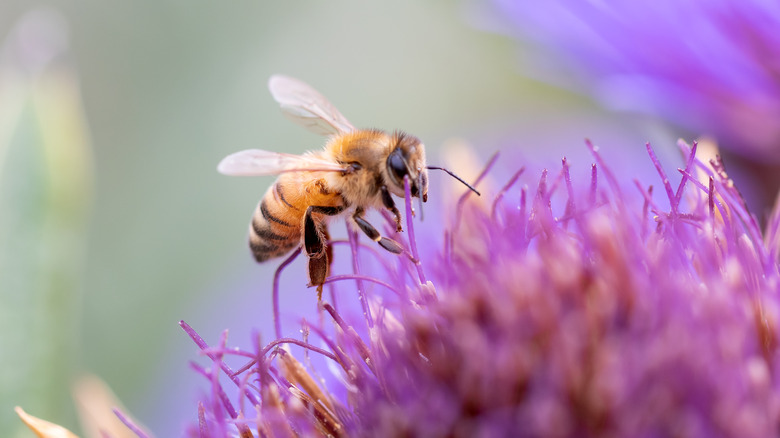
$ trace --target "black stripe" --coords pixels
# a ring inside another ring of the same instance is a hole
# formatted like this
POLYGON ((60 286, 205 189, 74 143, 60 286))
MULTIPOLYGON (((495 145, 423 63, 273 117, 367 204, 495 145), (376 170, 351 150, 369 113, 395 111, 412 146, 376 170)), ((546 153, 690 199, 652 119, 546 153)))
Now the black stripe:
POLYGON ((345 210, 346 206, 311 206, 310 208, 313 213, 319 213, 323 214, 327 216, 334 216, 340 213, 345 210))
POLYGON ((269 259, 273 257, 272 252, 278 248, 266 246, 268 245, 255 243, 251 238, 249 241, 249 247, 257 262, 262 262, 269 259))
POLYGON ((251 225, 256 235, 262 239, 271 240, 284 241, 288 240, 288 237, 279 235, 272 232, 269 227, 261 227, 255 217, 252 221, 251 225))
POLYGON ((281 256, 290 251, 295 245, 277 246, 271 246, 261 243, 255 243, 250 238, 249 243, 250 249, 254 257, 257 262, 263 262, 267 260, 281 256))
POLYGON ((281 190, 279 183, 275 183, 275 190, 278 195, 280 200, 286 205, 292 209, 300 211, 300 209, 294 206, 287 201, 284 196, 281 190))
POLYGON ((263 199, 260 204, 260 211, 265 219, 279 224, 288 227, 293 227, 290 223, 283 221, 275 216, 268 210, 267 205, 265 199, 263 199))

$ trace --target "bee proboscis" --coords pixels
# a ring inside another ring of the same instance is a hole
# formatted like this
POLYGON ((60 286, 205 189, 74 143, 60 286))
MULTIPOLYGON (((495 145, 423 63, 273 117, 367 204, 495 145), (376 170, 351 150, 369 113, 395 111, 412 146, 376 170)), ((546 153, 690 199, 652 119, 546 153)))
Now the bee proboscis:
MULTIPOLYGON (((364 218, 365 211, 372 208, 389 210, 395 219, 397 230, 402 231, 401 216, 392 196, 405 197, 404 177, 408 178, 412 196, 427 202, 428 184, 428 169, 442 169, 426 166, 425 147, 418 138, 399 131, 390 133, 374 129, 357 129, 322 95, 304 82, 287 76, 275 75, 268 80, 271 94, 289 118, 313 132, 329 136, 324 149, 297 155, 254 149, 245 150, 226 156, 218 166, 219 173, 250 176, 278 175, 277 179, 267 190, 254 212, 249 229, 249 246, 256 260, 261 262, 282 256, 301 246, 308 257, 308 273, 311 286, 317 286, 320 292, 329 272, 328 238, 327 221, 335 216, 348 215, 361 231, 387 251, 396 254, 403 254, 403 247, 397 242, 383 235, 364 218)), ((475 189, 447 170, 477 194, 475 189)))

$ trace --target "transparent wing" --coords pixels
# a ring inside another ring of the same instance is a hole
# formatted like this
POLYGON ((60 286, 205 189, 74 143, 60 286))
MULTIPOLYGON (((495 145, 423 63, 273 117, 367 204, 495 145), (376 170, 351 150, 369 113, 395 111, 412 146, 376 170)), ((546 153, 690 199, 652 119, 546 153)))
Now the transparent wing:
POLYGON ((329 135, 354 131, 355 127, 321 94, 309 85, 297 79, 281 75, 273 75, 269 81, 269 89, 273 97, 280 105, 285 115, 292 120, 312 132, 322 135, 329 135))
POLYGON ((296 155, 255 149, 251 149, 234 153, 226 157, 219 163, 217 170, 222 174, 237 176, 255 176, 274 175, 286 172, 301 171, 343 171, 344 167, 334 162, 308 155, 296 155))

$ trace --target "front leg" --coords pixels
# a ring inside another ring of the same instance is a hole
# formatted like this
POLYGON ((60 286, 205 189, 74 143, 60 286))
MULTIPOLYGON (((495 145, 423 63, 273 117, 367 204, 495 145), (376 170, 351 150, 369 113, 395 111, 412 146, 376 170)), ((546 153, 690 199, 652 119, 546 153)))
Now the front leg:
POLYGON ((376 242, 385 249, 390 252, 395 254, 399 254, 403 253, 403 247, 397 242, 391 239, 384 237, 382 237, 377 229, 362 217, 363 211, 361 208, 357 208, 354 215, 352 216, 360 229, 372 240, 376 242))
POLYGON ((381 194, 383 205, 389 210, 393 213, 397 226, 397 232, 402 232, 403 230, 401 223, 401 218, 399 210, 396 207, 393 199, 386 186, 381 186, 381 194))
POLYGON ((326 247, 327 235, 327 229, 323 224, 317 225, 312 214, 318 213, 330 216, 336 215, 343 211, 345 207, 334 207, 310 206, 306 211, 304 218, 303 236, 304 244, 304 248, 309 260, 308 266, 310 286, 317 286, 318 296, 321 297, 322 287, 329 272, 330 261, 331 257, 329 257, 330 250, 326 247))

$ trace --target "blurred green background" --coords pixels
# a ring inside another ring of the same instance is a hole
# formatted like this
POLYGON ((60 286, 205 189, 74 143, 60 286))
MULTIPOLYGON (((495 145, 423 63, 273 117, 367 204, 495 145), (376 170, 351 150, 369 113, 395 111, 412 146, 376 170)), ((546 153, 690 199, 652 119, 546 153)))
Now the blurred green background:
MULTIPOLYGON (((216 163, 230 152, 253 147, 297 153, 321 146, 324 141, 285 120, 265 87, 270 74, 283 73, 301 78, 323 92, 356 126, 406 130, 424 139, 431 162, 440 162, 441 144, 450 137, 465 138, 485 158, 499 146, 524 147, 526 156, 555 163, 568 147, 584 158, 584 136, 617 154, 613 162, 642 149, 644 140, 672 139, 646 119, 606 115, 583 98, 522 78, 522 49, 510 40, 477 29, 479 5, 451 1, 331 2, 75 1, 44 2, 5 0, 0 4, 1 69, 6 73, 0 87, 0 355, 0 436, 28 436, 10 409, 19 403, 29 412, 79 430, 67 389, 75 375, 95 372, 112 387, 129 410, 159 436, 176 436, 184 423, 196 419, 196 398, 201 382, 187 366, 196 351, 176 324, 183 318, 213 343, 222 329, 254 325, 270 336, 268 284, 276 264, 254 265, 245 246, 246 229, 251 212, 271 179, 229 178, 215 173, 216 163), (239 323, 253 309, 257 312, 256 320, 239 323), (58 108, 50 118, 45 108, 58 108)), ((309 296, 289 297, 292 306, 309 296)))

